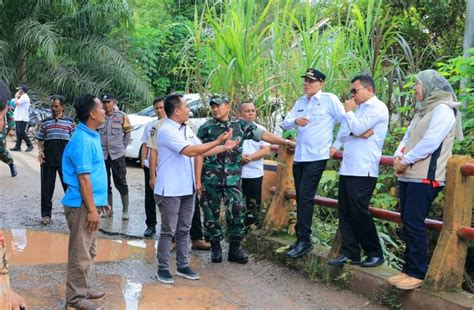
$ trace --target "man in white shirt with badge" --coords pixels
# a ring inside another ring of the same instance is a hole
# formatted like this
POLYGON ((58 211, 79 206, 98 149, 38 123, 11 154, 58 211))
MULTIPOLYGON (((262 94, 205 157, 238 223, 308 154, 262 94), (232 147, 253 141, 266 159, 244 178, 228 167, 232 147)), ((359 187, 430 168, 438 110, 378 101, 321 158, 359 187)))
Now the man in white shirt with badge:
POLYGON ((352 99, 345 102, 345 116, 346 121, 340 128, 336 141, 331 149, 331 157, 343 144, 344 148, 343 159, 340 170, 338 197, 339 208, 338 212, 339 218, 339 228, 342 239, 342 255, 329 261, 330 265, 341 266, 347 263, 364 267, 376 267, 384 262, 383 252, 379 240, 373 219, 368 209, 371 198, 376 185, 379 172, 379 165, 389 120, 389 113, 386 105, 375 96, 375 86, 372 77, 365 75, 360 75, 352 78, 352 99), (362 263, 360 251, 363 248, 366 258, 362 263))
POLYGON ((157 134, 158 148, 158 162, 157 175, 154 188, 155 200, 161 214, 161 228, 158 246, 157 257, 159 264, 156 276, 159 282, 170 284, 175 282, 169 270, 169 256, 173 235, 176 239, 176 252, 177 270, 176 275, 190 280, 198 280, 200 276, 189 267, 190 239, 189 235, 194 209, 195 192, 201 189, 196 188, 194 162, 194 156, 212 156, 232 149, 240 143, 239 139, 232 141, 232 129, 220 135, 216 140, 203 144, 185 123, 189 117, 189 107, 181 94, 173 94, 166 97, 164 106, 167 117, 157 134))
POLYGON ((323 73, 315 69, 310 68, 302 78, 304 78, 304 96, 300 97, 282 123, 284 129, 289 130, 296 127, 297 133, 293 169, 294 182, 296 191, 297 211, 297 221, 296 225, 297 241, 291 247, 287 255, 293 258, 297 258, 311 251, 312 247, 310 239, 314 205, 313 200, 320 180, 329 158, 329 152, 333 139, 333 130, 336 121, 344 122, 344 106, 334 94, 322 92, 322 88, 326 77, 323 73))
POLYGON ((21 144, 24 139, 27 146, 25 152, 29 152, 33 150, 33 145, 28 136, 27 133, 29 118, 30 99, 27 93, 29 88, 25 85, 20 85, 14 99, 15 104, 14 117, 15 122, 16 126, 16 142, 15 147, 10 149, 12 151, 21 151, 21 144))
MULTIPOLYGON (((255 228, 260 228, 260 212, 261 204, 262 186, 264 171, 264 163, 263 158, 268 155, 271 151, 269 143, 262 140, 258 142, 251 140, 243 140, 242 167, 242 191, 246 201, 245 221, 244 224, 247 232, 254 224, 255 228)), ((239 112, 240 118, 250 122, 255 123, 256 117, 256 109, 254 104, 250 102, 248 103, 242 103, 239 107, 239 112)), ((266 131, 264 127, 258 124, 255 125, 266 131)))

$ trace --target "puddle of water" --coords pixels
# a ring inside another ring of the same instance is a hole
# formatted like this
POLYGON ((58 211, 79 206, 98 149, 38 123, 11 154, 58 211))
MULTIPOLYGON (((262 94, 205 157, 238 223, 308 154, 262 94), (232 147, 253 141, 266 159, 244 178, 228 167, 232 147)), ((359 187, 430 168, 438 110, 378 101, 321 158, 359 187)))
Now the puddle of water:
MULTIPOLYGON (((67 257, 68 241, 69 235, 60 233, 56 233, 37 231, 32 231, 24 229, 5 230, 5 238, 10 265, 34 265, 61 264, 67 262, 67 257)), ((97 239, 97 256, 93 261, 98 262, 120 260, 124 259, 135 253, 143 253, 143 249, 119 240, 97 239)))

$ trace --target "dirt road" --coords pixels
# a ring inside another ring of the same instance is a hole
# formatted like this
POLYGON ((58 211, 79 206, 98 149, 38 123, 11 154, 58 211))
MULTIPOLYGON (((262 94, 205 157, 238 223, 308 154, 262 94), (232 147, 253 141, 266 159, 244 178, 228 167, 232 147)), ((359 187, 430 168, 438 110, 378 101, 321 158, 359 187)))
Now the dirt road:
MULTIPOLYGON (((252 257, 248 265, 228 264, 210 264, 209 253, 193 251, 191 265, 202 276, 200 281, 177 280, 173 286, 159 284, 154 277, 157 266, 155 256, 156 240, 120 240, 101 233, 98 247, 99 253, 94 269, 92 281, 93 286, 107 291, 106 309, 379 309, 364 298, 351 293, 311 282, 300 274, 266 261, 257 260, 252 257)), ((39 169, 36 150, 30 153, 13 153, 19 172, 16 178, 10 178, 8 166, 0 163, 0 228, 6 231, 11 259, 10 278, 12 287, 24 296, 32 309, 62 309, 64 305, 65 264, 67 257, 67 228, 63 212, 59 202, 63 194, 58 180, 54 197, 53 223, 47 227, 40 225, 40 190, 39 169)), ((101 226, 104 230, 138 236, 142 235, 145 228, 143 202, 143 171, 136 166, 128 165, 128 178, 130 189, 130 221, 124 223, 120 218, 121 204, 116 205, 116 217, 102 221, 101 226)), ((174 271, 175 258, 172 257, 171 265, 174 271)), ((13 145, 10 140, 9 147, 13 145)))

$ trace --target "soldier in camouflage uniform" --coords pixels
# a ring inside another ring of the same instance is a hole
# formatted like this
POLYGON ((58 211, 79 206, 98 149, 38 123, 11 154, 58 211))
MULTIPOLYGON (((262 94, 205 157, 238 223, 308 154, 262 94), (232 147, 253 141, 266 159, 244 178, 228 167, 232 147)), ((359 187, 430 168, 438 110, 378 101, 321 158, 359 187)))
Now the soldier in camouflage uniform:
POLYGON ((233 140, 240 138, 239 146, 229 151, 209 157, 205 157, 202 170, 198 169, 197 182, 202 181, 203 191, 203 201, 204 225, 206 229, 206 239, 211 240, 211 261, 217 263, 222 261, 222 250, 220 242, 223 238, 223 233, 219 223, 219 218, 221 201, 224 200, 227 226, 227 236, 230 244, 228 256, 229 261, 245 264, 249 260, 240 247, 244 234, 245 206, 241 188, 241 177, 242 141, 249 139, 257 141, 263 140, 272 143, 294 146, 292 141, 282 139, 245 120, 230 118, 231 107, 227 98, 223 97, 214 97, 210 102, 213 118, 209 120, 200 127, 198 133, 198 138, 204 143, 215 140, 221 133, 233 129, 233 140))
POLYGON ((9 110, 9 106, 8 101, 11 97, 11 94, 8 87, 4 82, 0 80, 0 160, 9 165, 12 178, 17 175, 16 165, 15 167, 14 161, 6 147, 7 129, 6 119, 7 119, 6 115, 9 110))

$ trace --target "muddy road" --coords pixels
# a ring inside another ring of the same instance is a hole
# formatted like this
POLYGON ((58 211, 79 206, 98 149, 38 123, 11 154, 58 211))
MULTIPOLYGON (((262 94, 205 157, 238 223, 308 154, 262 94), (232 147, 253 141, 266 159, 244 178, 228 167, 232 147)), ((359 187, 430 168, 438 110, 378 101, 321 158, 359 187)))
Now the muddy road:
MULTIPOLYGON (((202 276, 200 281, 191 281, 178 278, 173 286, 159 284, 154 277, 157 266, 155 255, 157 240, 130 239, 99 233, 98 253, 92 279, 92 286, 107 291, 105 302, 106 309, 285 309, 380 309, 364 298, 343 290, 314 283, 304 278, 302 274, 253 257, 247 265, 230 264, 225 261, 221 264, 211 264, 208 252, 192 251, 191 266, 202 276)), ((53 201, 53 215, 52 224, 46 226, 40 225, 40 191, 39 168, 36 149, 32 153, 14 152, 13 156, 18 168, 18 176, 11 179, 8 166, 0 163, 0 229, 5 230, 10 258, 10 276, 11 286, 23 295, 32 309, 64 309, 64 299, 68 232, 62 208, 59 202, 63 194, 58 179, 53 201)), ((127 223, 121 220, 121 206, 118 192, 114 191, 115 213, 113 219, 102 219, 100 227, 105 231, 132 236, 141 236, 146 228, 143 201, 144 194, 143 171, 131 163, 128 167, 128 179, 130 190, 130 219, 127 223)), ((175 259, 172 252, 170 265, 173 273, 175 266, 175 259)), ((9 141, 8 146, 12 148, 13 142, 9 141)))

